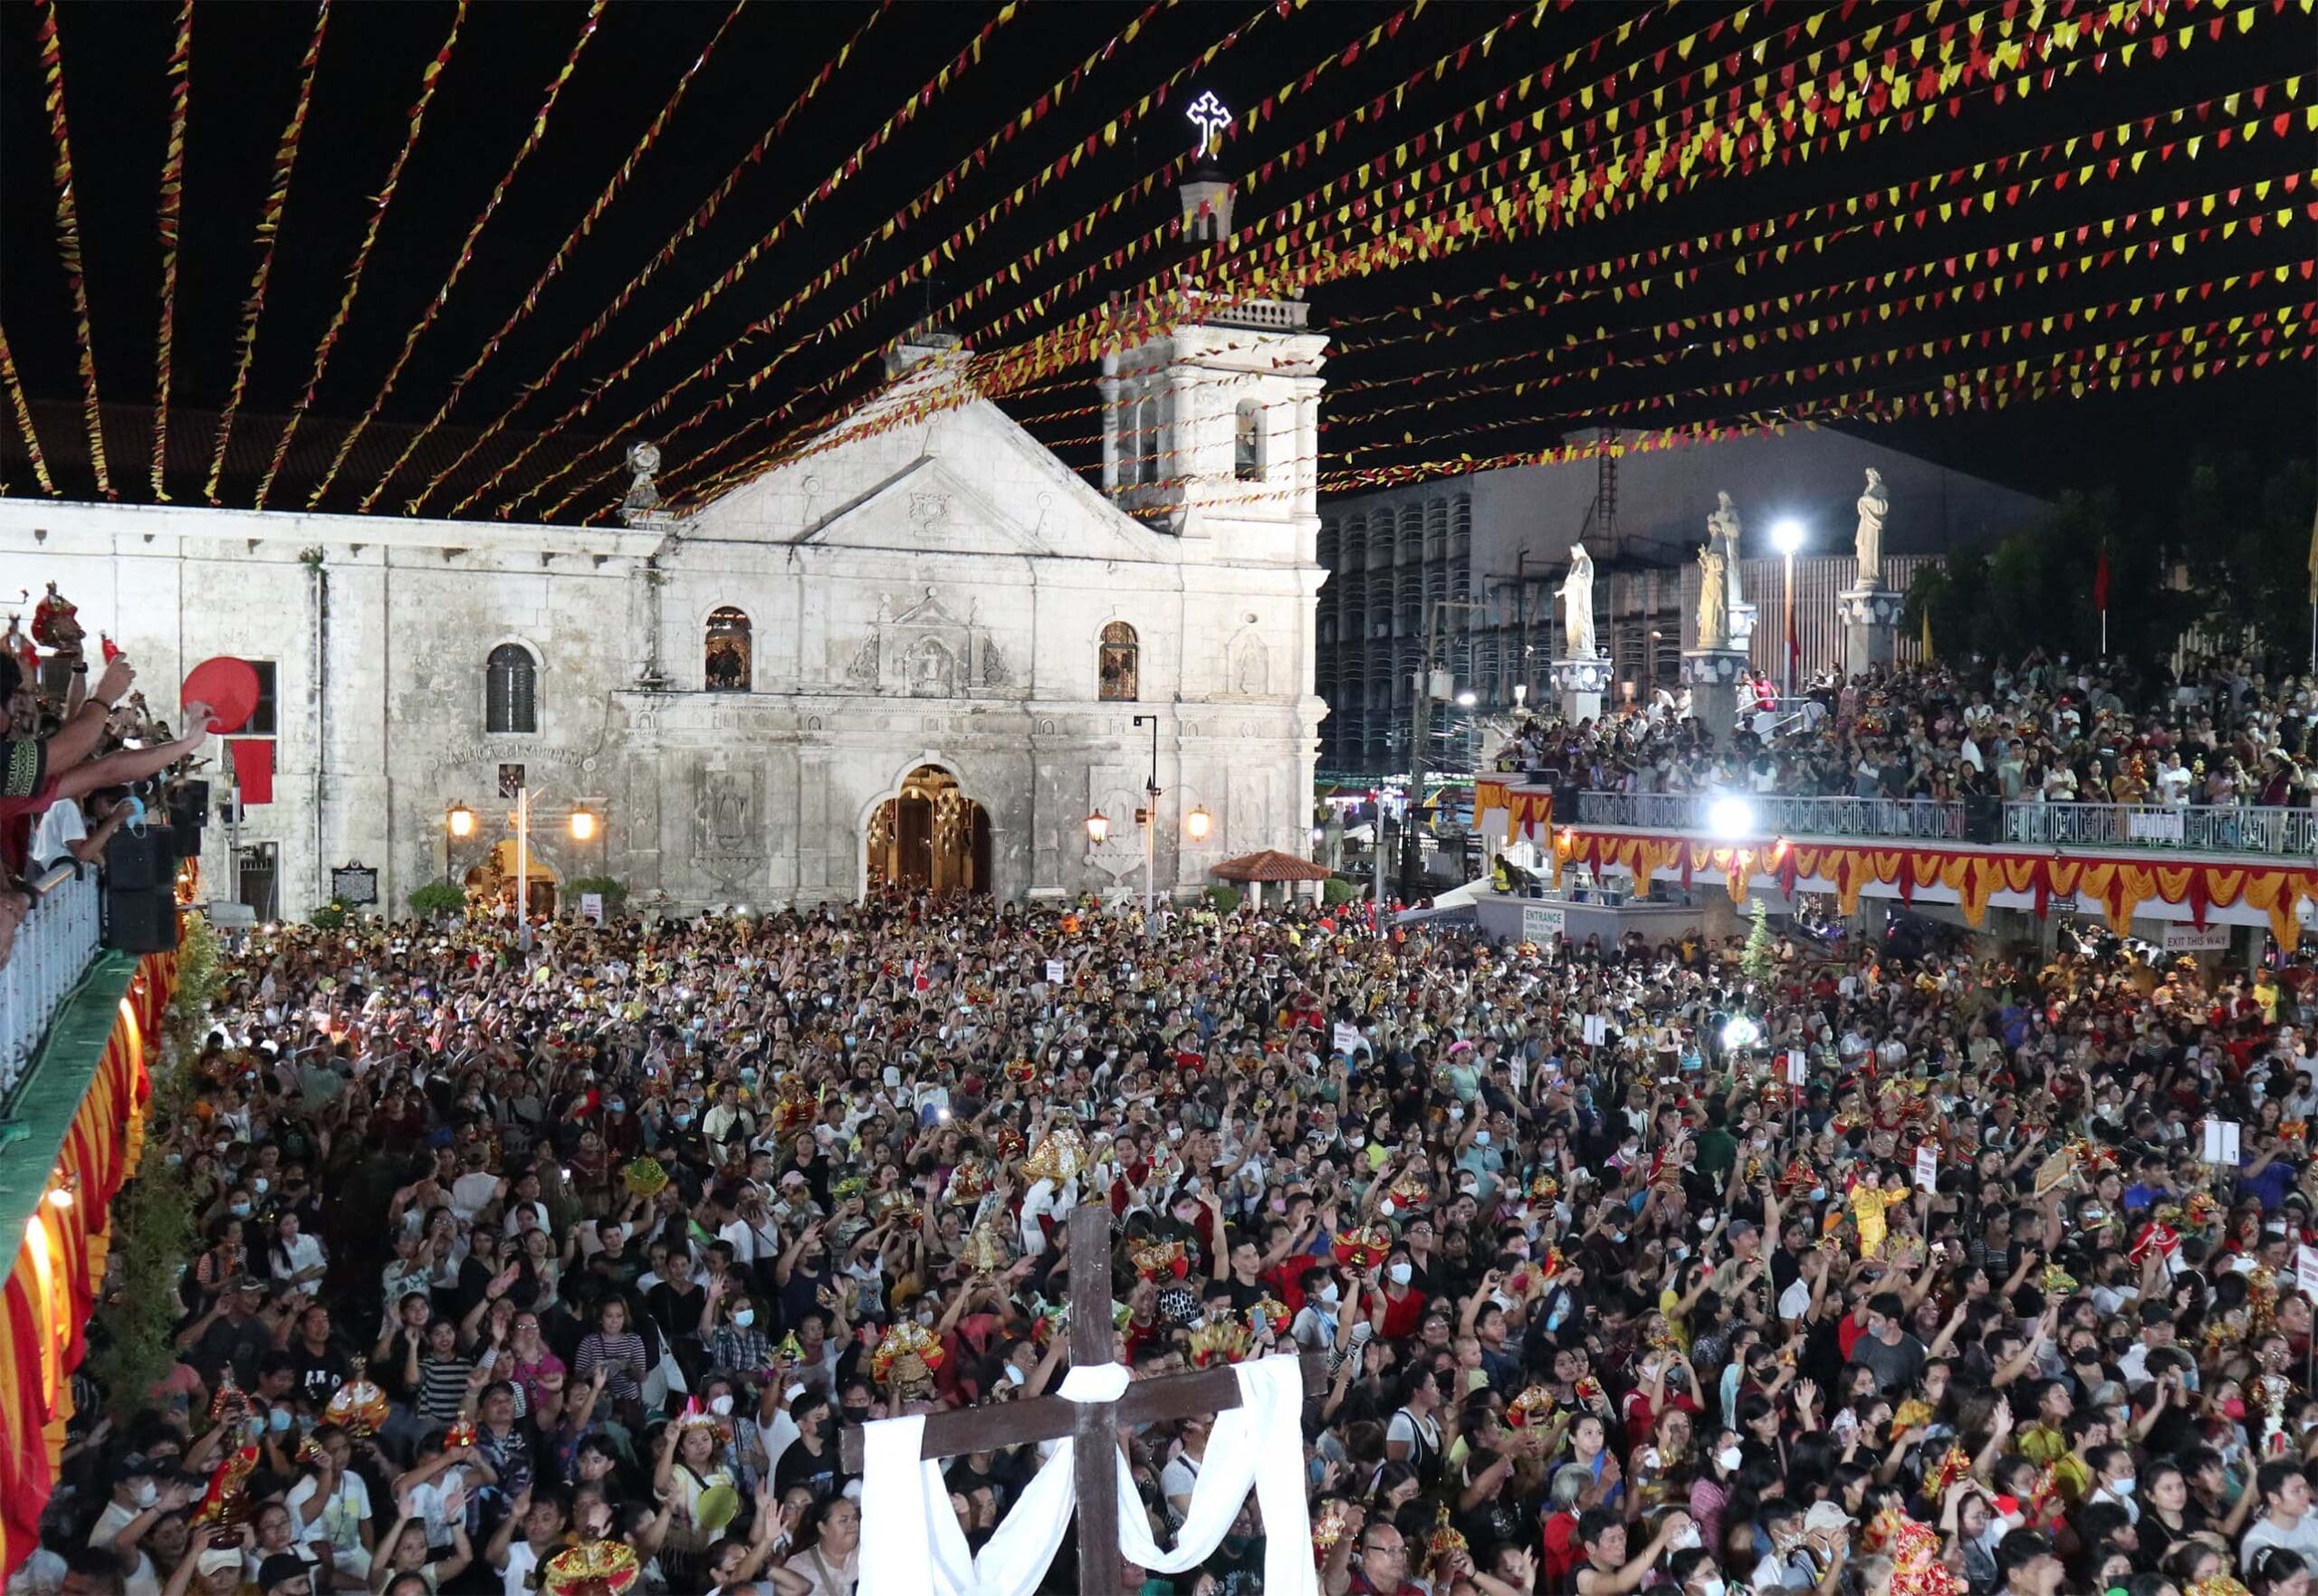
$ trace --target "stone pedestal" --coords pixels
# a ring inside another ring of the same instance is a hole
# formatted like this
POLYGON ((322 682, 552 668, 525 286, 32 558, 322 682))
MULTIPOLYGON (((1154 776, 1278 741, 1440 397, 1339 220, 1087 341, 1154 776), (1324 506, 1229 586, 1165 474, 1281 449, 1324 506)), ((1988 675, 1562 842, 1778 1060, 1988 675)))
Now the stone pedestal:
POLYGON ((1844 636, 1844 669, 1848 675, 1855 675, 1892 663, 1904 596, 1895 591, 1872 588, 1853 588, 1838 595, 1838 616, 1844 636))
POLYGON ((1718 741, 1729 738, 1737 724, 1740 697, 1748 671, 1748 655, 1741 649, 1727 647, 1685 651, 1681 659, 1681 679, 1691 691, 1693 715, 1718 741))
POLYGON ((1611 660, 1600 657, 1555 660, 1551 664, 1552 683, 1564 717, 1571 723, 1601 718, 1604 693, 1608 690, 1611 678, 1611 660))

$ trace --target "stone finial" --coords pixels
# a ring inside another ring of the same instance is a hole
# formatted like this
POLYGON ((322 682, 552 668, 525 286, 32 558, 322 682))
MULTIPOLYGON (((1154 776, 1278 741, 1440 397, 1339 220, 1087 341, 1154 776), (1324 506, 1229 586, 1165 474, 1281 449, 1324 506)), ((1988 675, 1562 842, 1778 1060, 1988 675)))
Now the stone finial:
POLYGON ((663 501, 653 478, 662 464, 661 452, 656 444, 648 441, 639 441, 630 444, 626 453, 626 464, 631 473, 631 483, 620 507, 623 524, 632 525, 659 510, 663 501))

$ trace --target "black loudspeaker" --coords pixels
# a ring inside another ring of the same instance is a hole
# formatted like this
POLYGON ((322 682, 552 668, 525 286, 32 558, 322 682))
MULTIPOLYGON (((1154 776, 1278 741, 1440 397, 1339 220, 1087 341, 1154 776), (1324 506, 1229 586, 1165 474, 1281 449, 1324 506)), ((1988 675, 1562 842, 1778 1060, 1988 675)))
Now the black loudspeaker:
MULTIPOLYGON (((180 846, 184 846, 182 834, 188 832, 197 833, 207 822, 207 800, 206 795, 196 796, 183 791, 171 795, 168 803, 168 825, 180 834, 180 846)), ((193 845, 195 853, 198 851, 197 836, 193 845)))
POLYGON ((174 857, 177 859, 198 858, 202 849, 203 832, 196 827, 174 825, 167 829, 167 835, 172 839, 174 857))
POLYGON ((189 804, 196 812, 206 813, 210 801, 211 784, 205 780, 187 780, 174 788, 173 809, 177 799, 189 804))
POLYGON ((1976 795, 1964 798, 1964 841, 1976 844, 1993 844, 2000 840, 2003 817, 2003 800, 1995 795, 1976 795))
POLYGON ((107 886, 118 892, 139 892, 170 884, 177 858, 170 827, 148 827, 141 836, 125 827, 116 833, 107 846, 104 861, 107 886))
POLYGON ((178 945, 178 914, 172 890, 166 884, 150 890, 129 891, 110 887, 103 895, 104 918, 103 946, 110 950, 139 954, 175 951, 178 945))

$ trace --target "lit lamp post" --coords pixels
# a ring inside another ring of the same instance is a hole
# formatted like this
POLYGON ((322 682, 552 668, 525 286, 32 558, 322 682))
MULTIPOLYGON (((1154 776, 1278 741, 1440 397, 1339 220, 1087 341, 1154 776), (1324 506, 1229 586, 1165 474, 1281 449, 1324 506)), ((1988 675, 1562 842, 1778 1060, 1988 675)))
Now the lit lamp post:
POLYGON ((1089 814, 1085 822, 1085 827, 1090 842, 1095 847, 1100 847, 1106 839, 1110 829, 1110 820, 1106 814, 1098 811, 1089 814))
POLYGON ((1151 731, 1151 759, 1146 785, 1146 803, 1136 811, 1135 820, 1143 831, 1145 849, 1144 905, 1146 937, 1156 935, 1154 911, 1155 829, 1159 799, 1162 794, 1157 770, 1159 717, 1154 714, 1133 716, 1133 725, 1139 727, 1148 724, 1151 731))
POLYGON ((474 812, 463 803, 454 801, 445 810, 445 875, 447 883, 452 878, 452 841, 464 841, 472 836, 474 830, 475 821, 474 812))
POLYGON ((1782 697, 1792 698, 1794 693, 1795 624, 1795 556, 1804 540, 1806 529, 1797 519, 1785 518, 1773 524, 1772 539, 1783 559, 1784 581, 1782 645, 1782 697))

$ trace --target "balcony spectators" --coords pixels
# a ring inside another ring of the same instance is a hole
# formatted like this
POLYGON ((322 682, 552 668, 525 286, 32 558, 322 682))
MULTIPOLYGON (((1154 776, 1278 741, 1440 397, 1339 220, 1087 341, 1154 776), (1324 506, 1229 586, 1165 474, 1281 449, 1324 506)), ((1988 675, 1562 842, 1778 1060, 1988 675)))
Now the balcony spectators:
POLYGON ((1676 698, 1661 689, 1649 703, 1576 726, 1551 716, 1531 716, 1499 752, 1499 769, 1555 769, 1589 790, 1636 793, 1743 792, 1769 796, 2092 804, 2311 807, 2314 795, 2313 722, 2318 722, 2318 681, 2292 675, 2273 679, 2242 658, 2199 659, 2179 674, 2162 666, 2141 669, 2122 661, 2079 662, 2034 650, 2018 661, 1915 666, 1813 683, 1800 698, 1767 708, 1751 686, 1739 728, 1718 743, 1676 698))
POLYGON ((187 731, 174 738, 146 715, 140 696, 130 693, 136 674, 127 656, 116 655, 105 664, 91 687, 91 668, 79 654, 77 627, 43 662, 16 634, 0 657, 0 968, 12 955, 16 933, 34 904, 30 878, 57 862, 96 865, 112 836, 124 827, 140 826, 148 811, 166 812, 164 774, 189 760, 207 735, 208 706, 187 704, 187 731), (43 693, 43 675, 67 683, 62 695, 43 693))

